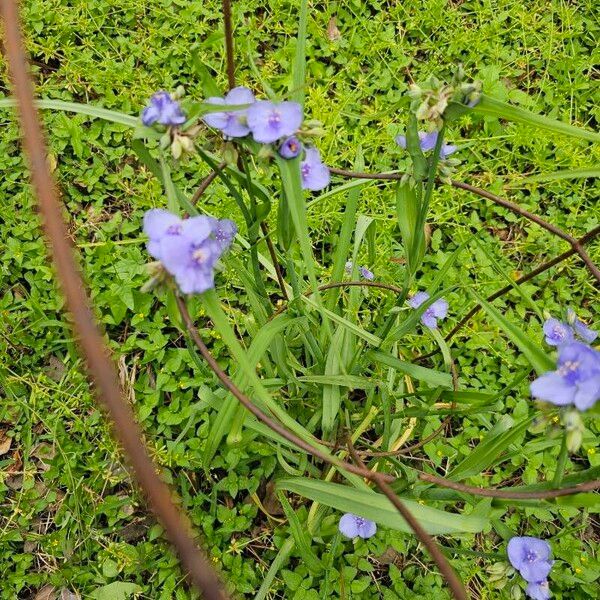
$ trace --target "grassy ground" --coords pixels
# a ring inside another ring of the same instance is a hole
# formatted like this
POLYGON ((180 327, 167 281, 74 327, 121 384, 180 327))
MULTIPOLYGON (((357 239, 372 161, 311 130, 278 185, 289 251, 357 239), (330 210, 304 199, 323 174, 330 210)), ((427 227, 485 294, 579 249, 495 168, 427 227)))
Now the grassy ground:
MULTIPOLYGON (((3 598, 28 598, 47 584, 80 592, 81 598, 118 598, 93 591, 114 582, 136 583, 143 599, 188 598, 176 563, 132 486, 85 379, 39 233, 13 114, 0 112, 1 211, 0 251, 0 589, 3 598)), ((165 204, 159 184, 138 164, 123 127, 78 116, 44 113, 64 202, 92 296, 156 462, 163 466, 212 557, 239 596, 251 598, 288 534, 287 524, 267 519, 255 501, 255 492, 274 515, 279 510, 264 485, 280 467, 271 446, 260 437, 238 448, 223 444, 205 475, 201 458, 213 414, 205 401, 213 379, 195 363, 169 326, 167 307, 138 290, 145 280, 146 255, 140 237, 143 210, 165 204)), ((360 148, 367 170, 403 169, 407 160, 392 140, 406 122, 398 103, 411 81, 448 73, 458 62, 492 94, 555 117, 597 130, 599 118, 597 25, 593 1, 418 1, 392 2, 348 0, 313 4, 309 17, 307 113, 322 120, 328 133, 320 144, 329 165, 352 167, 360 148)), ((217 1, 26 0, 23 9, 39 94, 45 97, 89 102, 137 114, 153 91, 184 85, 189 95, 201 97, 201 84, 193 56, 210 68, 225 88, 222 32, 217 1)), ((521 175, 599 164, 600 150, 591 145, 491 120, 464 120, 449 133, 464 160, 456 177, 506 195, 579 236, 599 222, 598 185, 592 179, 520 184, 521 175)), ((345 598, 446 598, 441 579, 410 536, 384 530, 368 542, 330 547, 337 517, 332 512, 312 546, 333 576, 312 575, 297 553, 279 570, 268 597, 292 599, 345 598)), ((432 241, 423 276, 425 285, 458 244, 477 231, 504 273, 512 277, 565 250, 566 245, 511 214, 465 192, 442 186, 435 193, 432 209, 432 241)), ((552 539, 556 559, 551 582, 557 598, 584 599, 597 594, 598 503, 582 509, 564 505, 558 510, 523 507, 504 516, 507 527, 552 539)), ((296 2, 244 0, 234 6, 239 80, 260 91, 261 85, 250 65, 255 63, 263 80, 281 94, 289 87, 297 16, 296 2)), ((465 386, 501 390, 526 363, 492 325, 479 315, 457 338, 453 349, 465 386)), ((578 260, 573 259, 523 287, 539 306, 557 314, 566 305, 578 306, 582 317, 597 322, 598 293, 578 260)), ((458 421, 452 437, 427 443, 420 458, 445 467, 464 456, 501 413, 526 416, 531 407, 525 382, 487 414, 458 421)), ((476 598, 508 598, 512 588, 495 589, 484 569, 505 556, 493 535, 452 539, 451 559, 476 598)), ((370 185, 362 191, 360 212, 377 219, 377 260, 370 266, 379 280, 394 282, 402 268, 388 259, 399 254, 392 190, 388 186, 370 185)), ((539 471, 552 475, 558 451, 557 440, 529 436, 486 475, 468 480, 475 484, 538 480, 539 471)), ((448 274, 448 281, 490 292, 506 284, 487 253, 471 245, 463 261, 448 274)), ((309 208, 310 223, 325 262, 343 213, 344 194, 315 201, 309 208)), ((501 310, 537 340, 540 320, 515 293, 501 310)), ((228 310, 242 331, 247 328, 243 293, 233 273, 228 273, 228 310)), ((214 184, 204 198, 212 212, 226 217, 236 212, 222 185, 214 184)), ((596 466, 597 425, 591 424, 575 462, 579 467, 596 466)), ((194 158, 178 174, 180 186, 190 193, 207 171, 194 158)), ((449 327, 471 306, 465 293, 452 293, 449 327)), ((430 419, 417 424, 414 440, 432 431, 440 420, 430 419)), ((415 336, 406 343, 416 353, 427 344, 415 336)), ((214 338, 213 350, 228 364, 220 339, 214 338)), ((8 94, 4 64, 0 73, 0 92, 8 94)), ((600 244, 589 249, 598 263, 600 244)))

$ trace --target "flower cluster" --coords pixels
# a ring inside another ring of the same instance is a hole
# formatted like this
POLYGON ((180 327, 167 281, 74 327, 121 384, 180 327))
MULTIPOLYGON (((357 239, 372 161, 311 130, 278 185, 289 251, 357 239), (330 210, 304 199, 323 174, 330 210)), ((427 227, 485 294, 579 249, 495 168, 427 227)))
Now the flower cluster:
POLYGON ((582 411, 589 409, 600 399, 600 352, 579 341, 567 341, 558 347, 557 369, 539 377, 531 383, 530 390, 533 397, 560 406, 574 404, 576 408, 582 411))
MULTIPOLYGON (((374 273, 364 266, 360 266, 358 269, 359 274, 362 278, 370 281, 374 280, 375 276, 374 273)), ((354 266, 353 261, 347 261, 345 264, 345 272, 351 276, 354 266)))
POLYGON ((521 576, 528 584, 526 591, 527 595, 534 600, 547 600, 551 597, 547 578, 554 562, 550 560, 551 550, 550 546, 546 541, 533 537, 512 537, 508 544, 507 552, 510 563, 519 572, 521 576))
POLYGON ((148 252, 162 264, 167 272, 173 275, 181 291, 185 293, 202 293, 214 287, 214 273, 217 262, 222 255, 230 246, 237 231, 235 224, 228 219, 220 220, 206 216, 198 216, 183 220, 168 211, 160 209, 151 209, 144 216, 144 232, 149 236, 148 252))
MULTIPOLYGON (((440 298, 434 302, 425 310, 421 316, 421 320, 422 324, 431 329, 436 329, 438 319, 446 318, 449 306, 448 303, 445 299, 440 298)), ((429 294, 425 292, 418 292, 409 299, 408 304, 414 309, 418 308, 430 298, 429 294)))
POLYGON ((574 310, 569 308, 567 312, 567 321, 566 323, 555 318, 550 318, 545 321, 543 328, 546 343, 553 346, 560 346, 561 344, 571 342, 577 337, 584 342, 591 343, 597 338, 598 333, 587 327, 585 323, 578 318, 574 310))
POLYGON ((206 124, 219 130, 228 138, 240 138, 251 134, 254 141, 264 144, 275 144, 281 157, 289 160, 304 154, 300 166, 303 189, 316 191, 328 186, 330 179, 329 169, 324 165, 316 148, 303 144, 299 130, 303 122, 302 106, 298 103, 289 101, 277 102, 257 100, 249 89, 240 86, 233 89, 222 98, 212 96, 205 101, 209 104, 221 105, 232 109, 207 114, 202 118, 206 124))
POLYGON ((346 513, 340 518, 339 525, 339 530, 346 538, 354 538, 359 537, 366 540, 376 534, 377 528, 376 523, 365 518, 350 513, 346 513))

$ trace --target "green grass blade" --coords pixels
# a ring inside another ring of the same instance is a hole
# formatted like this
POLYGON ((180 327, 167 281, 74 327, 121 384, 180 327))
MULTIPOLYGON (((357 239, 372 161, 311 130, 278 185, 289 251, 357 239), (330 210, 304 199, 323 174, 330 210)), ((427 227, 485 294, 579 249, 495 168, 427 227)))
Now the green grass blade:
POLYGON ((600 134, 592 131, 587 130, 531 112, 525 109, 513 106, 509 104, 486 95, 482 94, 479 103, 470 109, 474 112, 483 115, 493 116, 541 129, 547 130, 557 134, 570 136, 595 142, 600 142, 600 134))
POLYGON ((291 533, 300 552, 302 557, 310 571, 316 574, 320 574, 323 570, 323 566, 312 549, 310 536, 306 527, 302 525, 296 513, 285 496, 282 492, 278 492, 277 496, 281 504, 289 524, 291 533))
MULTIPOLYGON (((305 478, 287 478, 278 481, 276 485, 278 489, 292 492, 343 512, 349 512, 374 521, 380 525, 408 533, 412 533, 412 529, 407 524, 389 500, 384 495, 363 489, 356 489, 342 485, 319 480, 313 480, 305 478)), ((488 522, 485 518, 446 512, 441 510, 426 506, 412 500, 407 500, 403 498, 403 502, 429 534, 476 533, 482 531, 488 522)))
POLYGON ((271 563, 269 569, 264 577, 260 587, 254 599, 255 600, 265 600, 270 591, 270 587, 278 572, 281 569, 288 559, 295 546, 295 541, 293 537, 288 537, 271 563))
MULTIPOLYGON (((41 99, 36 101, 37 107, 41 109, 55 110, 86 115, 91 117, 98 118, 115 123, 121 124, 133 128, 140 126, 140 121, 139 117, 135 117, 124 113, 82 103, 70 102, 60 100, 46 99, 41 99)), ((16 106, 16 102, 11 98, 0 98, 0 108, 11 108, 16 106)))
POLYGON ((515 424, 510 415, 504 415, 470 454, 453 469, 449 474, 452 479, 459 480, 481 473, 493 465, 507 448, 522 438, 533 419, 532 415, 515 424))
MULTIPOLYGON (((335 247, 331 278, 332 282, 342 281, 352 239, 352 234, 355 228, 355 220, 362 187, 353 187, 349 191, 344 209, 344 217, 340 233, 335 247)), ((329 310, 333 310, 340 293, 340 288, 335 288, 329 291, 326 305, 329 310)), ((362 170, 363 166, 362 154, 359 150, 355 163, 356 170, 362 170)))
POLYGON ((298 25, 298 32, 295 51, 295 56, 293 65, 292 82, 290 92, 290 99, 304 105, 304 94, 306 70, 306 45, 307 31, 308 9, 308 0, 301 0, 300 5, 298 25))
POLYGON ((468 291, 475 297, 482 308, 488 315, 505 333, 514 344, 521 350, 536 372, 540 375, 554 369, 555 365, 553 360, 545 353, 541 347, 534 343, 528 335, 505 318, 500 312, 473 290, 468 291))
POLYGON ((417 380, 425 382, 435 387, 452 387, 452 378, 450 374, 440 372, 401 360, 391 355, 381 351, 368 351, 366 358, 386 366, 391 367, 417 380))
POLYGON ((517 187, 523 184, 561 180, 583 178, 600 178, 600 167, 588 167, 590 168, 570 169, 566 169, 548 173, 543 173, 536 175, 523 177, 509 184, 510 187, 517 187))

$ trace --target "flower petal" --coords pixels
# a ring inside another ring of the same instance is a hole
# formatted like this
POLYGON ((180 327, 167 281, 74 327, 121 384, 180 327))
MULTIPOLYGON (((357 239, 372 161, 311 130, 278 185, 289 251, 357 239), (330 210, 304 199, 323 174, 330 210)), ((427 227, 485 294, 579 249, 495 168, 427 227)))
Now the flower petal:
POLYGON ((438 131, 434 131, 429 133, 419 132, 420 143, 421 151, 426 152, 434 149, 437 142, 438 136, 438 131))
POLYGON ((430 296, 427 292, 418 292, 412 296, 408 301, 409 306, 415 309, 428 300, 430 296))
POLYGON ((339 530, 345 537, 350 538, 356 538, 359 534, 358 524, 355 515, 348 513, 343 515, 340 519, 339 524, 339 530))
POLYGON ((538 582, 533 582, 529 583, 526 589, 526 594, 533 600, 549 600, 551 596, 549 585, 548 581, 542 581, 538 582))
POLYGON ((563 377, 556 372, 549 372, 539 377, 530 384, 530 390, 531 394, 534 398, 552 403, 559 406, 566 405, 572 403, 575 395, 576 388, 572 385, 568 384, 563 377))
POLYGON ((397 135, 395 139, 396 142, 401 148, 406 149, 407 147, 407 143, 406 136, 404 135, 397 135))
POLYGON ((444 318, 447 316, 449 305, 445 299, 441 298, 432 303, 430 307, 432 311, 434 316, 438 318, 444 318))
POLYGON ((364 539, 367 539, 373 536, 377 532, 377 527, 376 523, 365 518, 361 524, 358 528, 358 536, 364 539))
POLYGON ((592 407, 600 398, 600 375, 597 375, 579 383, 574 397, 574 403, 578 410, 584 411, 592 407))
POLYGON ((250 90, 244 86, 237 86, 228 92, 225 97, 225 103, 229 105, 234 105, 253 104, 255 101, 255 97, 251 90, 250 90))
POLYGON ((431 329, 437 329, 437 319, 430 306, 422 315, 421 318, 421 322, 426 326, 431 329))
POLYGON ((182 222, 178 216, 163 209, 151 209, 146 212, 143 219, 143 231, 152 239, 157 239, 163 236, 169 228, 182 222))

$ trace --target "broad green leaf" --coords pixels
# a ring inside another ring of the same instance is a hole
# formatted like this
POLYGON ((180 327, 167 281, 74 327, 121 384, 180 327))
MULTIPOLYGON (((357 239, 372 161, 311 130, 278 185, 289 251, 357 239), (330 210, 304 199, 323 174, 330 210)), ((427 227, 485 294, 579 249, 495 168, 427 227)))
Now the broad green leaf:
POLYGON ((525 333, 505 318, 500 312, 484 299, 471 289, 470 294, 476 297, 478 302, 491 319, 502 329, 513 343, 521 350, 536 372, 540 375, 553 369, 555 365, 551 358, 525 333))
POLYGON ((454 480, 463 479, 480 473, 492 466, 509 446, 518 441, 524 434, 532 421, 534 417, 528 417, 516 424, 509 415, 503 415, 496 424, 487 434, 484 438, 468 456, 451 470, 448 476, 454 480))
POLYGON ((600 134, 595 132, 579 128, 572 125, 555 120, 506 103, 486 95, 482 93, 480 101, 470 110, 479 114, 492 116, 520 123, 537 128, 547 130, 558 134, 565 135, 596 142, 600 141, 600 134))
MULTIPOLYGON (((313 480, 305 478, 288 478, 277 481, 277 489, 289 491, 344 512, 349 512, 374 521, 383 526, 409 533, 413 532, 387 497, 379 493, 319 480, 313 480)), ((482 531, 487 523, 486 518, 447 512, 423 505, 415 501, 402 498, 403 503, 429 534, 476 533, 482 531)))
POLYGON ((425 382, 435 387, 452 387, 452 378, 450 374, 440 372, 401 360, 388 353, 373 350, 368 352, 366 358, 380 364, 388 366, 408 375, 414 379, 425 382))
POLYGON ((107 585, 97 588, 89 596, 95 600, 126 600, 130 598, 135 594, 142 592, 142 588, 138 584, 126 582, 114 582, 107 585))

